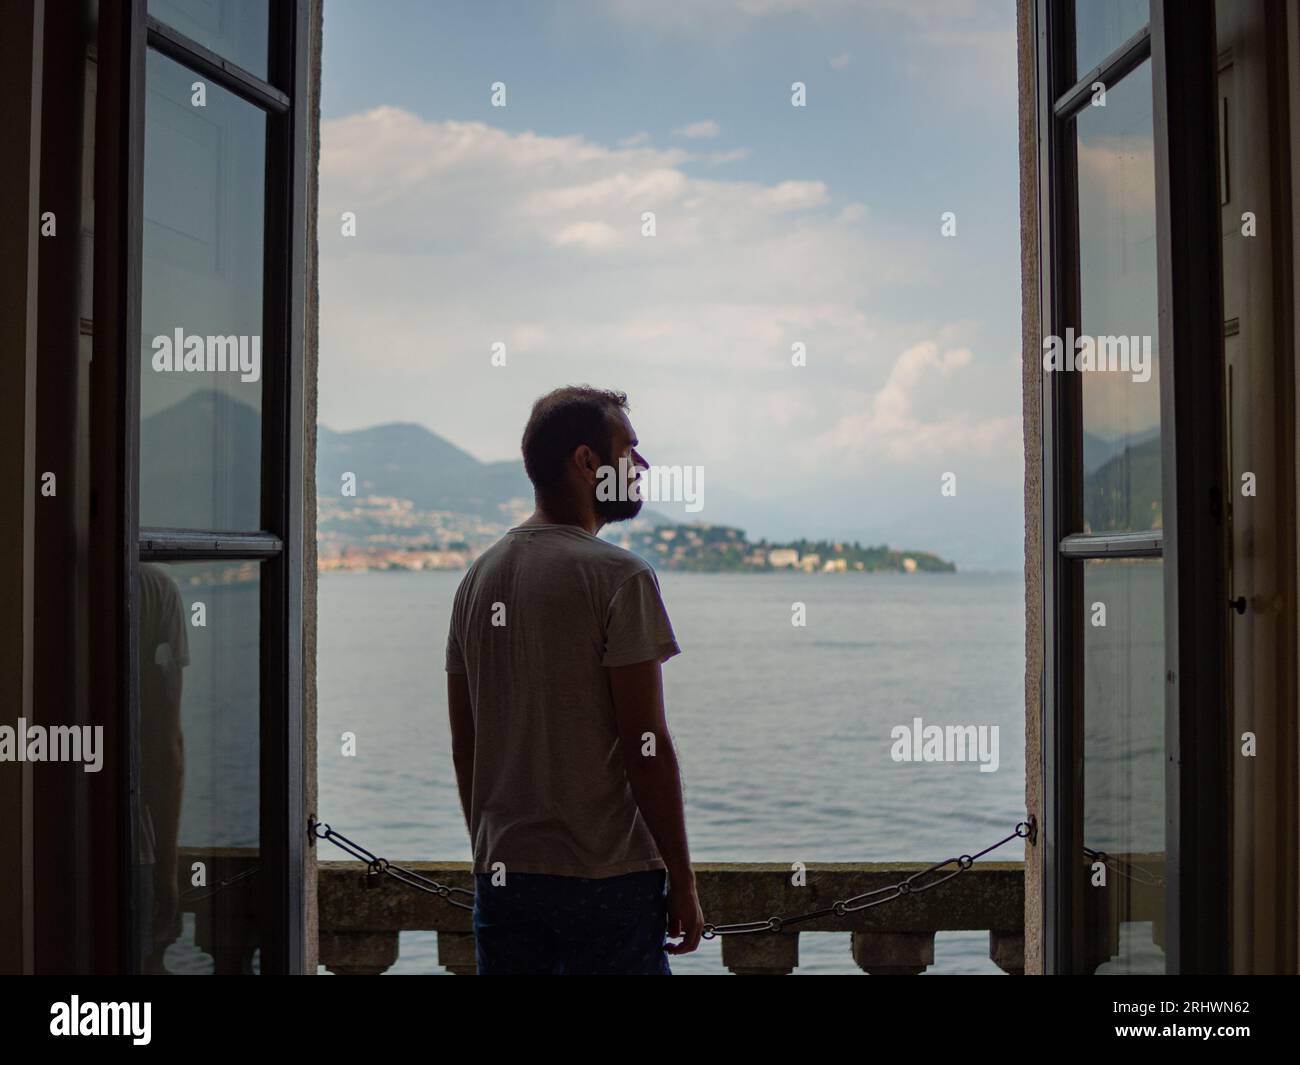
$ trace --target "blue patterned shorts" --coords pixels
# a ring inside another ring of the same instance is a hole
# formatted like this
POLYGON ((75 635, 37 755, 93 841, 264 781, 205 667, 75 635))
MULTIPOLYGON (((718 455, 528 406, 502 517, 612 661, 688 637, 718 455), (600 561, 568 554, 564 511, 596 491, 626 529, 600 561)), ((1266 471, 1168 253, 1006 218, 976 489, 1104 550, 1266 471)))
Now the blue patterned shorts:
POLYGON ((666 872, 651 870, 604 878, 587 878, 542 874, 508 873, 505 885, 492 887, 491 874, 475 874, 476 899, 473 918, 478 975, 672 975, 664 948, 667 921, 666 872))

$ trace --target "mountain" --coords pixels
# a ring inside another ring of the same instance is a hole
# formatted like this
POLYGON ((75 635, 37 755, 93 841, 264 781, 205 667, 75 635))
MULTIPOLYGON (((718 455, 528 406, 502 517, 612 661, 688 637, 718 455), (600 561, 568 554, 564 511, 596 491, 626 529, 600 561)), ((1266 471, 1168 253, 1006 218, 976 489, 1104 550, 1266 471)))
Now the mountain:
MULTIPOLYGON (((319 499, 339 499, 343 473, 355 473, 357 480, 357 498, 380 496, 409 500, 417 510, 452 512, 508 525, 519 519, 519 501, 523 500, 524 514, 532 508, 533 490, 521 460, 482 462, 419 424, 389 423, 343 433, 318 426, 317 487, 319 499)), ((639 526, 666 523, 668 518, 645 506, 635 523, 639 526)))
POLYGON ((1083 469, 1085 474, 1094 472, 1106 463, 1122 453, 1126 447, 1132 448, 1148 442, 1159 435, 1158 428, 1113 440, 1109 440, 1087 432, 1083 432, 1083 469))
MULTIPOLYGON (((261 412, 220 389, 201 389, 141 421, 140 440, 141 525, 148 526, 253 530, 260 527, 261 412)), ((522 499, 531 503, 532 490, 521 461, 484 463, 420 425, 394 422, 347 433, 318 426, 317 489, 321 499, 340 499, 343 473, 356 474, 358 498, 381 496, 410 500, 418 510, 450 511, 494 521, 502 520, 504 504, 522 499)))
POLYGON ((147 526, 250 531, 260 529, 260 504, 261 416, 258 410, 217 389, 202 389, 152 415, 140 420, 140 525, 147 526))
POLYGON ((1084 477, 1083 487, 1086 513, 1093 533, 1162 528, 1161 440, 1157 434, 1136 445, 1125 447, 1084 477))
POLYGON ((358 497, 383 496, 410 500, 418 510, 451 511, 500 520, 502 505, 513 499, 532 499, 532 490, 521 461, 484 463, 419 424, 391 423, 342 433, 319 425, 317 449, 317 492, 321 498, 339 497, 343 474, 355 473, 358 497))
MULTIPOLYGON (((318 425, 316 481, 319 505, 318 534, 334 550, 360 547, 428 549, 459 543, 489 542, 532 509, 532 489, 521 460, 483 462, 418 423, 389 423, 343 433, 318 425), (340 493, 346 472, 356 476, 356 497, 340 493)), ((220 390, 204 388, 141 420, 141 525, 148 526, 249 530, 260 528, 261 415, 257 409, 220 390)), ((614 532, 626 536, 677 523, 661 510, 645 506, 636 520, 618 525, 614 532)), ((1114 458, 1088 479, 1094 490, 1110 499, 1114 494, 1114 458)))
POLYGON ((1115 455, 1117 446, 1115 443, 1086 432, 1083 432, 1083 469, 1086 474, 1095 470, 1115 455))

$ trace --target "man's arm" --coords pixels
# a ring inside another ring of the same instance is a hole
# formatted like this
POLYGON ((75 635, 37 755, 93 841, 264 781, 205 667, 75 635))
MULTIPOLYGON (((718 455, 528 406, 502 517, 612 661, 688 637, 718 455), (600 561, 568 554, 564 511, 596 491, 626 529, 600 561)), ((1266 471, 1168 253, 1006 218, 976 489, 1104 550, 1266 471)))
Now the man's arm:
POLYGON ((680 955, 697 949, 703 924, 690 861, 678 760, 666 723, 660 660, 652 660, 608 669, 624 765, 635 800, 667 866, 670 886, 669 913, 669 935, 683 937, 680 944, 666 946, 667 952, 680 955), (653 735, 653 754, 643 754, 648 734, 653 735))
POLYGON ((452 746, 452 754, 462 809, 468 832, 470 829, 470 813, 472 792, 475 738, 475 729, 467 673, 447 672, 448 703, 452 746))
POLYGON ((141 730, 141 787, 144 799, 153 815, 155 840, 154 891, 154 912, 142 918, 151 921, 154 941, 155 962, 160 961, 162 949, 181 936, 178 873, 178 839, 185 770, 184 741, 181 725, 182 673, 180 665, 173 662, 167 669, 148 661, 143 666, 140 677, 141 716, 147 719, 141 730))

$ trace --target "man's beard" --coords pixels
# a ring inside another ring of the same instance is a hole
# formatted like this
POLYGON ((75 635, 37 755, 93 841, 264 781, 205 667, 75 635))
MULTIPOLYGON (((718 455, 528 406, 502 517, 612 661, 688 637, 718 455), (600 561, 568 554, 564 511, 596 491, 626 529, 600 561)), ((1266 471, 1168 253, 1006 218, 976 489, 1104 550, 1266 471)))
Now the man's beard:
MULTIPOLYGON (((607 524, 630 520, 638 515, 643 505, 642 492, 637 478, 619 495, 626 494, 629 498, 601 499, 598 492, 593 489, 593 503, 596 514, 603 524, 607 524), (638 498, 631 498, 635 492, 638 498)), ((617 466, 617 463, 605 463, 610 466, 617 466)))
POLYGON ((594 504, 597 516, 606 524, 629 520, 636 517, 641 510, 643 501, 639 499, 614 500, 607 500, 595 499, 594 504))

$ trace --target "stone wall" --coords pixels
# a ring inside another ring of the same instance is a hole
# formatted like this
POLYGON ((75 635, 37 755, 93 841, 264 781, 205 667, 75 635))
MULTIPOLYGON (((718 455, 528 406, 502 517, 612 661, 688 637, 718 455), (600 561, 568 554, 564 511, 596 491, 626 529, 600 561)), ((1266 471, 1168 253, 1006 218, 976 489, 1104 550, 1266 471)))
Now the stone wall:
POLYGON ((1022 309, 1022 407, 1024 446, 1025 529, 1025 742, 1025 810, 1039 822, 1039 845, 1025 844, 1024 964, 1026 974, 1042 973, 1042 790, 1040 725, 1042 700, 1043 634, 1042 599, 1042 377, 1038 353, 1041 349, 1039 272, 1037 103, 1035 88, 1036 46, 1032 0, 1017 0, 1022 309))
MULTIPOLYGON (((304 387, 303 496, 303 589, 302 612, 303 636, 303 729, 305 808, 309 816, 316 816, 318 797, 317 764, 317 699, 316 664, 317 604, 316 493, 315 489, 319 304, 317 236, 321 54, 323 19, 322 0, 312 0, 309 18, 311 33, 308 85, 310 125, 307 152, 308 187, 306 211, 306 290, 303 356, 304 387)), ((317 970, 318 946, 317 856, 315 844, 306 851, 304 878, 305 972, 313 975, 317 970)))

